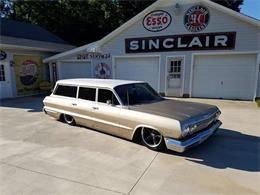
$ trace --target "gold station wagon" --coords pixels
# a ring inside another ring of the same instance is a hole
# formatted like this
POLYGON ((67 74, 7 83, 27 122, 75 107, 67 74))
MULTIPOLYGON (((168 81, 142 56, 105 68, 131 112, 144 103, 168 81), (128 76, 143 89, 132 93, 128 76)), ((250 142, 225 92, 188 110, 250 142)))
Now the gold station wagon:
POLYGON ((198 103, 194 103, 175 100, 169 100, 162 97, 146 82, 136 81, 89 79, 70 79, 66 80, 61 80, 57 82, 52 94, 44 99, 44 112, 49 115, 55 118, 63 121, 71 125, 77 124, 89 127, 107 133, 131 140, 138 140, 147 147, 154 150, 161 150, 165 148, 179 152, 183 152, 187 149, 201 143, 214 134, 221 124, 218 119, 221 112, 216 106, 198 103))

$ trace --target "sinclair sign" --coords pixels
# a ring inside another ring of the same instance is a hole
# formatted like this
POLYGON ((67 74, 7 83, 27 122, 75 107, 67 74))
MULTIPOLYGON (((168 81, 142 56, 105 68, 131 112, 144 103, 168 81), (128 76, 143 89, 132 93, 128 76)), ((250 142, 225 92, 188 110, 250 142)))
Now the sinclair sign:
POLYGON ((235 48, 236 32, 224 32, 220 33, 211 33, 189 34, 183 35, 161 36, 149 37, 133 38, 129 38, 125 39, 125 49, 126 53, 142 53, 149 52, 172 51, 177 51, 200 50, 220 50, 231 49, 235 48))

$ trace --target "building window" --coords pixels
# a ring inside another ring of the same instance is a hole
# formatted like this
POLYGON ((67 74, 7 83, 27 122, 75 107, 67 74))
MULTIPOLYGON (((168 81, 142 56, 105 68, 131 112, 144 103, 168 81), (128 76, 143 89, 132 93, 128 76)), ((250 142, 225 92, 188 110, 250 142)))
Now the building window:
POLYGON ((4 66, 2 63, 0 66, 0 81, 5 81, 5 71, 4 66))
POLYGON ((173 60, 172 62, 171 60, 170 67, 169 73, 172 75, 173 78, 181 78, 181 68, 182 60, 173 60))

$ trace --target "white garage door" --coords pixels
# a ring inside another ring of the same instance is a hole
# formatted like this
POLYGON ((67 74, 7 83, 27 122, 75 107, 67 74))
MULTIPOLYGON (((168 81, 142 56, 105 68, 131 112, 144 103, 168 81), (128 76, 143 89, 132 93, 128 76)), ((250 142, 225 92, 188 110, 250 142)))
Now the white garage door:
POLYGON ((250 54, 234 54, 232 55, 211 55, 199 56, 195 57, 193 79, 192 97, 220 98, 229 99, 239 99, 252 100, 254 96, 255 88, 255 78, 256 55, 250 54))
POLYGON ((145 81, 149 83, 155 90, 159 91, 158 87, 159 71, 159 57, 145 57, 127 58, 123 57, 125 58, 115 58, 115 78, 118 79, 130 80, 145 81))
POLYGON ((59 79, 63 79, 78 78, 90 78, 92 77, 91 70, 91 63, 89 62, 61 62, 60 66, 59 67, 59 79))

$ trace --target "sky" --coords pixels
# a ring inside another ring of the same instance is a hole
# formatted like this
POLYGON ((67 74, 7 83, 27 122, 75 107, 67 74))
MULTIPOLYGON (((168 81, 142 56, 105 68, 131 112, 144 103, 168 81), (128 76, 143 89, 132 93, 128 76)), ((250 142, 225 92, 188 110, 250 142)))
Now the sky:
POLYGON ((244 0, 244 4, 241 7, 241 13, 243 13, 247 15, 255 18, 259 20, 260 20, 260 0, 244 0))

